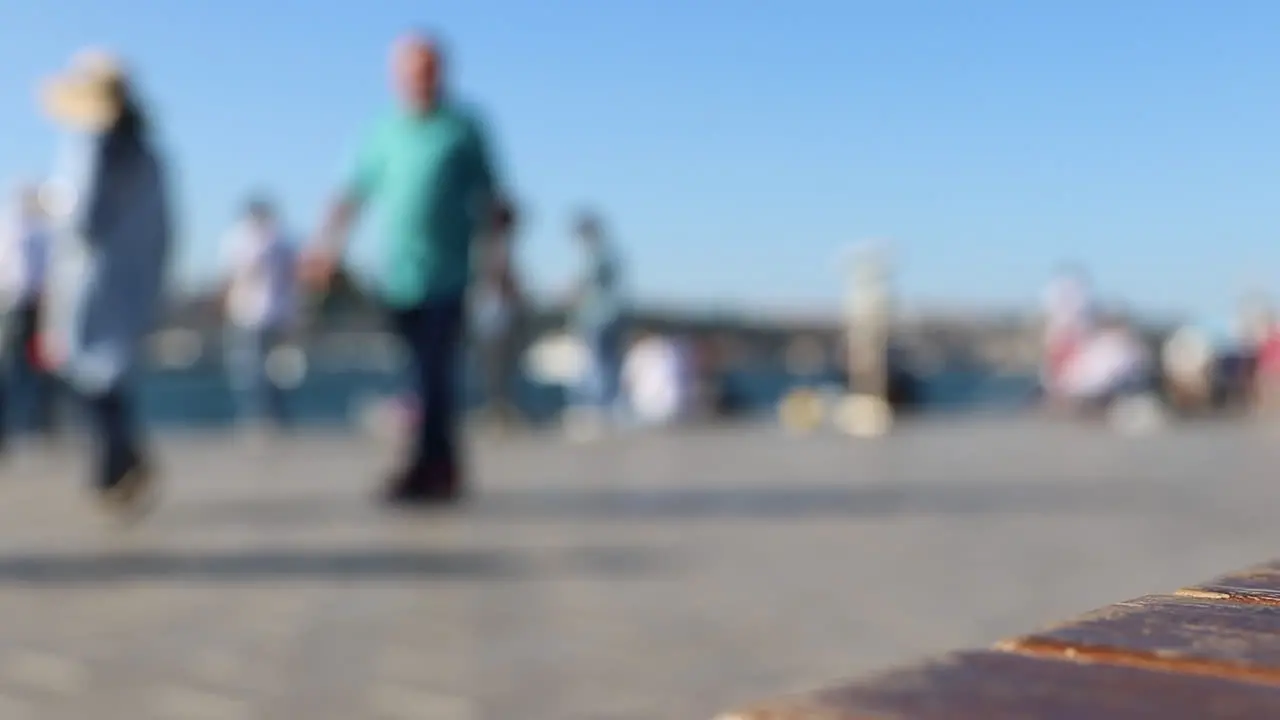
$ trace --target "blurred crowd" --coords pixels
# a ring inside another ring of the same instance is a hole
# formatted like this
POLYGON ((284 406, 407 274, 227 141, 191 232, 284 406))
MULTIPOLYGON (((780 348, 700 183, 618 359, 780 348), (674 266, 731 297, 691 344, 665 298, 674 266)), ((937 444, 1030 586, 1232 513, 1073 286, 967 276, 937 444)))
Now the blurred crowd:
MULTIPOLYGON (((353 227, 367 208, 379 221, 373 233, 379 262, 370 287, 389 327, 409 355, 404 458, 382 488, 382 499, 397 504, 449 504, 465 496, 466 465, 460 451, 459 360, 464 342, 478 347, 490 420, 507 428, 522 421, 511 388, 528 345, 529 302, 516 260, 519 215, 479 110, 457 96, 447 82, 447 59, 438 38, 409 32, 390 47, 390 71, 398 107, 373 119, 362 147, 316 231, 305 236, 291 227, 268 192, 250 197, 222 241, 219 265, 227 368, 242 420, 258 429, 287 427, 286 405, 269 369, 272 355, 323 308, 344 263, 353 227)), ((50 176, 18 188, 0 235, 1 340, 8 373, 0 387, 0 447, 11 389, 32 395, 36 430, 54 432, 50 411, 55 394, 73 395, 87 407, 97 448, 93 484, 113 507, 134 508, 156 477, 136 403, 147 337, 156 329, 175 239, 167 160, 152 140, 150 115, 129 66, 112 53, 88 49, 40 87, 41 108, 63 138, 50 176)), ((677 340, 653 332, 635 336, 627 326, 624 260, 597 213, 583 210, 573 219, 571 233, 581 252, 576 282, 563 294, 574 372, 557 369, 570 389, 569 425, 576 436, 590 437, 622 424, 671 422, 686 409, 688 356, 677 340)))
MULTIPOLYGON (((521 219, 480 113, 448 86, 447 59, 437 38, 408 33, 390 48, 390 67, 397 108, 372 119, 361 148, 314 233, 297 233, 268 192, 249 197, 222 242, 219 264, 227 367, 243 421, 255 427, 287 427, 287 407, 269 373, 270 357, 321 310, 344 263, 353 228, 366 210, 378 217, 374 238, 379 265, 371 287, 389 327, 407 351, 410 394, 400 404, 407 442, 400 465, 383 486, 381 498, 397 504, 447 504, 465 497, 466 462, 460 454, 459 359, 464 342, 478 347, 489 420, 508 429, 523 422, 512 387, 527 356, 542 357, 542 373, 570 387, 566 429, 583 440, 621 426, 670 424, 687 416, 704 398, 705 357, 680 338, 628 327, 625 262, 602 217, 587 210, 573 216, 569 233, 581 252, 577 280, 560 298, 568 322, 559 341, 529 337, 530 300, 516 258, 521 219)), ((111 504, 128 508, 147 495, 154 476, 135 396, 144 343, 158 322, 174 241, 175 219, 166 159, 152 141, 151 118, 127 64, 108 52, 84 51, 40 88, 41 107, 63 138, 51 176, 18 188, 0 236, 1 351, 11 372, 0 386, 0 449, 6 437, 7 402, 16 388, 35 395, 35 429, 52 434, 52 395, 62 392, 82 400, 97 440, 93 484, 111 504)), ((1252 306, 1231 337, 1214 336, 1193 323, 1154 345, 1122 310, 1099 308, 1084 272, 1065 268, 1045 292, 1042 386, 1049 408, 1069 412, 1103 412, 1141 397, 1191 414, 1219 408, 1269 406, 1280 387, 1280 333, 1269 310, 1252 306)), ((854 272, 841 374, 862 427, 885 429, 890 411, 904 407, 912 386, 894 355, 888 269, 866 257, 854 272)))
POLYGON ((1159 402, 1161 408, 1183 416, 1228 411, 1264 411, 1273 404, 1280 377, 1280 327, 1266 299, 1257 295, 1243 301, 1233 322, 1215 326, 1202 322, 1184 322, 1154 337, 1148 336, 1124 310, 1101 308, 1087 274, 1076 268, 1066 268, 1051 281, 1044 296, 1044 333, 1042 386, 1050 408, 1071 412, 1105 412, 1138 398, 1159 402))

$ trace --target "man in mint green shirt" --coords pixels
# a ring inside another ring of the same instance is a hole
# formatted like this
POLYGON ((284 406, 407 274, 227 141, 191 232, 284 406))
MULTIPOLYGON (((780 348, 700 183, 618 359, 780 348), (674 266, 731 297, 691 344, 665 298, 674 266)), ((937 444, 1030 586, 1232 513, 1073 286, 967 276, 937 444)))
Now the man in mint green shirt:
POLYGON ((417 35, 398 41, 393 53, 393 71, 402 106, 379 121, 361 146, 354 167, 320 237, 304 261, 303 272, 311 284, 326 287, 343 253, 351 226, 362 208, 370 204, 379 220, 377 239, 381 260, 376 287, 412 359, 420 416, 410 456, 389 484, 385 499, 393 503, 434 504, 460 499, 463 486, 457 448, 461 415, 455 401, 458 388, 457 367, 464 327, 464 299, 471 275, 472 240, 486 229, 495 215, 497 193, 484 128, 476 117, 447 98, 443 91, 443 56, 437 42, 417 35))

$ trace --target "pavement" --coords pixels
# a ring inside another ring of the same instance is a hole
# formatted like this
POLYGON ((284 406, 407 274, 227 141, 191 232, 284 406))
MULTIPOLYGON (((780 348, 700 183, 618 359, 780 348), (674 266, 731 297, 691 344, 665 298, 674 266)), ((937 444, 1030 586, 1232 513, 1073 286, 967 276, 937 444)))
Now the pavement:
POLYGON ((544 436, 475 440, 476 500, 463 511, 420 516, 385 513, 367 502, 386 449, 358 438, 309 434, 260 448, 210 434, 163 437, 158 445, 168 484, 157 513, 131 528, 102 517, 83 488, 84 453, 74 446, 20 449, 0 466, 0 713, 3 720, 326 719, 703 720, 744 701, 807 688, 962 646, 982 645, 1113 601, 1178 587, 1269 558, 1280 548, 1280 448, 1273 429, 1226 424, 1186 425, 1152 437, 1122 438, 1096 428, 1027 421, 938 419, 909 424, 884 441, 855 441, 826 434, 793 439, 766 425, 611 438, 581 446, 544 436))

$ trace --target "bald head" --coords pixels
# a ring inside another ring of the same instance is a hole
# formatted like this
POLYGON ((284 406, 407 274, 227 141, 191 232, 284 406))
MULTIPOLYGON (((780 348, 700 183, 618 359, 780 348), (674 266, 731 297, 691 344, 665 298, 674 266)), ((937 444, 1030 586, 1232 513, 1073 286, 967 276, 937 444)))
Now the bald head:
POLYGON ((392 51, 392 70, 397 91, 408 106, 417 111, 429 112, 437 106, 443 85, 444 53, 440 42, 436 39, 420 34, 408 34, 397 40, 392 51))

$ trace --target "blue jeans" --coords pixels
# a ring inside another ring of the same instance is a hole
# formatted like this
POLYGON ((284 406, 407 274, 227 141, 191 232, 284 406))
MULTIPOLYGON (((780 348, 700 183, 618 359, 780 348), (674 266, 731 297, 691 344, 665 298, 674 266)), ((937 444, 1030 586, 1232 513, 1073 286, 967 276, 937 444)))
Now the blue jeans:
POLYGON ((575 391, 573 399, 574 406, 608 412, 617 408, 620 389, 624 327, 619 320, 597 327, 590 327, 579 330, 579 337, 587 350, 589 361, 587 371, 575 391))
POLYGON ((282 427, 287 421, 284 393, 271 379, 267 372, 267 359, 272 350, 278 346, 285 333, 278 327, 268 326, 259 328, 229 327, 226 334, 227 346, 227 366, 230 375, 231 385, 237 401, 239 418, 253 422, 267 421, 282 427))
POLYGON ((419 402, 420 416, 408 462, 408 470, 432 471, 443 468, 457 470, 459 460, 457 446, 460 433, 461 416, 458 400, 459 385, 458 374, 465 319, 463 299, 461 295, 428 300, 409 308, 392 308, 389 313, 394 328, 409 354, 412 386, 419 402))

